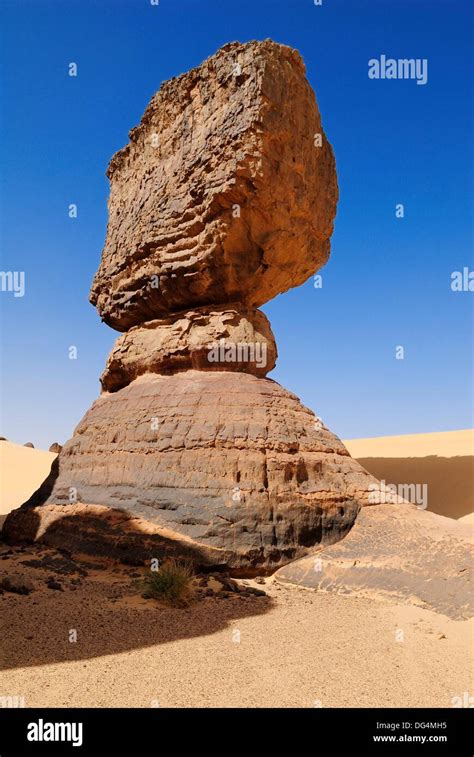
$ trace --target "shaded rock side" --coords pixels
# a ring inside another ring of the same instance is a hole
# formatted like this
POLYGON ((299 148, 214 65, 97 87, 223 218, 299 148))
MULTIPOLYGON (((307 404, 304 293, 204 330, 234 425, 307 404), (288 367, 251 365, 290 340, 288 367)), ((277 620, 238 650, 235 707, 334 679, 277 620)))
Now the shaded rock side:
POLYGON ((165 319, 154 320, 133 328, 118 338, 108 359, 105 370, 101 377, 102 388, 106 391, 115 391, 125 386, 142 374, 150 372, 167 374, 188 369, 243 371, 262 377, 274 368, 277 355, 275 340, 268 320, 262 312, 238 306, 220 306, 187 311, 165 319))
POLYGON ((322 128, 314 93, 306 78, 304 63, 297 51, 269 40, 264 42, 229 43, 198 67, 164 83, 151 100, 138 127, 131 130, 129 144, 113 156, 109 168, 110 187, 108 232, 100 266, 93 283, 90 298, 105 322, 122 332, 137 324, 189 308, 238 301, 255 308, 292 287, 300 285, 328 260, 338 193, 334 156, 322 128))
MULTIPOLYGON (((10 514, 3 530, 10 539, 36 537, 37 531, 46 542, 48 529, 37 524, 30 510, 35 506, 36 518, 52 517, 42 505, 61 505, 72 518, 77 507, 98 506, 121 510, 148 523, 145 530, 161 534, 195 553, 198 563, 224 564, 237 572, 267 572, 307 552, 314 544, 335 542, 349 531, 374 479, 351 457, 339 439, 317 422, 314 414, 274 381, 243 373, 187 371, 170 376, 146 374, 113 394, 104 393, 89 410, 58 457, 51 477, 24 507, 10 514)), ((107 540, 105 522, 89 532, 93 541, 107 540)), ((84 546, 84 529, 77 528, 76 546, 84 546)), ((113 538, 106 545, 113 553, 113 538)), ((134 553, 141 554, 137 539, 134 553)), ((142 555, 150 552, 148 544, 142 555)))

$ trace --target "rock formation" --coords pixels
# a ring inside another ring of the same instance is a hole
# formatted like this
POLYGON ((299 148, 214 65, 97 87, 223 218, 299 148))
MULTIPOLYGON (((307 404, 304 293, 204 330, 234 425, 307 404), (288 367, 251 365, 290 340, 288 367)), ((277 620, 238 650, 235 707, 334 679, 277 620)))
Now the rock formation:
POLYGON ((337 542, 350 529, 374 479, 351 458, 341 442, 295 396, 264 376, 276 365, 276 345, 267 319, 257 308, 276 295, 302 283, 327 261, 338 193, 334 157, 322 129, 318 108, 299 53, 287 47, 267 41, 226 45, 196 69, 164 83, 147 108, 139 126, 130 131, 130 143, 113 157, 108 170, 111 186, 107 235, 100 266, 91 289, 91 299, 105 322, 123 333, 117 340, 101 378, 103 390, 55 461, 50 477, 23 508, 9 516, 3 530, 10 540, 34 538, 95 552, 113 552, 129 559, 185 553, 201 565, 224 565, 239 573, 266 572, 299 556, 316 544, 337 542))

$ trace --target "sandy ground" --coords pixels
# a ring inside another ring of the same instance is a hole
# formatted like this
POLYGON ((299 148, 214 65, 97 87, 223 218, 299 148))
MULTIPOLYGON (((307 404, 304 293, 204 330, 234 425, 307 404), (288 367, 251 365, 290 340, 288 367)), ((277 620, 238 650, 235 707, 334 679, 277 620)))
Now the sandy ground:
MULTIPOLYGON (((0 542, 0 579, 6 575, 29 582, 32 592, 26 596, 4 590, 0 595, 0 696, 24 696, 26 706, 233 707, 348 707, 451 707, 453 698, 474 690, 472 677, 473 621, 455 621, 439 613, 377 597, 334 594, 278 584, 273 577, 260 584, 247 582, 248 586, 265 590, 267 596, 250 596, 220 590, 211 596, 197 596, 187 609, 172 609, 142 598, 137 582, 144 569, 97 562, 84 558, 75 565, 57 551, 36 547, 10 548, 0 542), (71 630, 77 631, 77 641, 70 641, 71 630), (61 588, 48 588, 53 578, 61 588)), ((39 486, 48 473, 54 455, 0 441, 1 469, 1 500, 3 513, 20 504, 39 486)), ((453 436, 429 434, 424 448, 418 438, 411 451, 418 449, 423 456, 432 452, 433 437, 447 439, 442 453, 468 457, 465 432, 459 432, 458 447, 453 436)), ((386 440, 367 440, 364 455, 378 441, 388 449, 386 440)), ((401 449, 396 441, 389 451, 394 458, 401 449)))
POLYGON ((452 707, 452 698, 472 690, 472 652, 473 626, 471 621, 454 621, 430 611, 372 600, 278 586, 271 577, 258 585, 268 596, 245 597, 227 593, 198 599, 186 609, 171 609, 142 598, 134 583, 141 569, 109 566, 105 568, 82 563, 88 575, 58 573, 53 567, 24 566, 33 558, 62 558, 55 551, 30 548, 1 556, 2 572, 26 578, 36 589, 26 596, 5 592, 0 596, 1 636, 1 696, 24 696, 26 706, 227 707, 288 707, 343 706, 382 707, 452 707), (53 574, 64 591, 49 589, 45 583, 53 574), (77 630, 77 642, 69 642, 70 629, 77 630))
POLYGON ((470 513, 458 519, 462 522, 471 526, 474 526, 474 513, 470 513))

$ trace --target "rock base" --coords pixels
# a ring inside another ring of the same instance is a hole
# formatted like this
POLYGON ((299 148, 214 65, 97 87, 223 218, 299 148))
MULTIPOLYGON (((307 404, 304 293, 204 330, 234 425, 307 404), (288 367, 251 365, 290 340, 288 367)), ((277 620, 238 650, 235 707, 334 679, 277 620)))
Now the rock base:
POLYGON ((312 412, 300 404, 298 398, 273 381, 242 373, 190 371, 169 376, 146 373, 118 392, 103 394, 92 406, 56 460, 49 478, 22 509, 9 514, 4 529, 8 540, 50 538, 50 518, 55 519, 55 533, 60 527, 54 512, 61 513, 61 529, 76 520, 67 537, 53 543, 91 550, 104 551, 96 545, 102 539, 109 554, 115 539, 120 542, 119 530, 110 527, 113 512, 121 511, 136 520, 132 552, 146 559, 161 543, 164 553, 169 549, 194 552, 199 564, 222 564, 237 572, 266 573, 306 553, 312 546, 336 542, 349 532, 360 508, 367 501, 369 485, 375 481, 349 454, 340 440, 320 424, 312 412), (107 524, 102 525, 100 516, 87 520, 91 512, 83 507, 100 506, 107 509, 107 524), (154 536, 152 545, 146 542, 151 532, 154 536))

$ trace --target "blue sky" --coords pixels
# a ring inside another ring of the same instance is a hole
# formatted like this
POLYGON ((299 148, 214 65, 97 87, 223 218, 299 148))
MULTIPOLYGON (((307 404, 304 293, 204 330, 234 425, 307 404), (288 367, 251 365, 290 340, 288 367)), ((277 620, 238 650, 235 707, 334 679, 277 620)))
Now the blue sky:
POLYGON ((99 376, 117 333, 103 324, 88 300, 89 285, 98 265, 106 231, 108 183, 104 172, 111 155, 128 141, 128 130, 138 123, 145 106, 162 81, 197 65, 227 41, 271 38, 298 48, 305 60, 309 81, 315 89, 325 130, 336 154, 340 195, 330 262, 322 271, 323 287, 315 290, 312 280, 264 305, 277 339, 280 360, 270 376, 297 394, 342 438, 449 430, 472 426, 472 293, 451 291, 451 272, 472 267, 472 2, 456 0, 326 0, 318 7, 310 0, 163 0, 155 7, 148 0, 4 1, 2 5, 2 90, 1 269, 26 272, 26 294, 21 298, 1 291, 3 404, 1 433, 14 441, 46 447, 54 441, 65 442, 99 391, 99 376), (422 87, 412 80, 369 80, 368 61, 383 54, 395 58, 427 58, 428 82, 422 87), (68 77, 68 63, 77 62, 78 77, 68 77), (76 220, 67 216, 70 202, 79 206, 76 220), (405 218, 395 218, 396 203, 405 205, 405 218), (405 359, 395 360, 395 348, 404 346, 405 359), (77 346, 77 360, 69 360, 68 346, 77 346))

